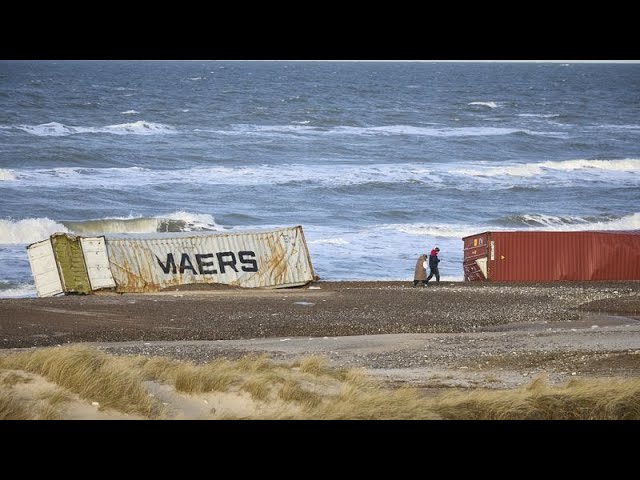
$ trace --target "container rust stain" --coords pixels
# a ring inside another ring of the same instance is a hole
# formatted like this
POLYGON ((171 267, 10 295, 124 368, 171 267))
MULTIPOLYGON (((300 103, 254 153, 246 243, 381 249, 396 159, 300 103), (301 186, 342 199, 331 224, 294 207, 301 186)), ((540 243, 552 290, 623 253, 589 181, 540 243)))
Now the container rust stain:
POLYGON ((112 235, 105 238, 113 276, 119 292, 151 292, 179 285, 198 283, 214 283, 232 285, 248 288, 278 288, 305 285, 315 278, 301 225, 267 231, 251 231, 234 233, 182 234, 162 234, 135 236, 112 235))
POLYGON ((464 246, 463 270, 465 281, 544 281, 567 280, 585 281, 594 280, 640 280, 640 229, 630 231, 578 231, 564 232, 542 231, 483 232, 463 238, 464 246))

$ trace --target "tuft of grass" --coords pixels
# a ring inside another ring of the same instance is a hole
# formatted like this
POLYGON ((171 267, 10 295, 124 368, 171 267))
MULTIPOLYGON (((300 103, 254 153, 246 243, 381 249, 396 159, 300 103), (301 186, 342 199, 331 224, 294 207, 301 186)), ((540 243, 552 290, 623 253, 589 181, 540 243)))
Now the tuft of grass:
POLYGON ((299 363, 299 368, 302 373, 306 373, 317 376, 320 376, 328 373, 329 369, 327 367, 328 362, 326 358, 318 356, 311 356, 302 359, 299 363))
POLYGON ((12 387, 20 383, 28 383, 33 382, 31 378, 21 375, 16 372, 7 372, 2 378, 1 384, 8 387, 12 387))
POLYGON ((235 376, 227 361, 222 362, 217 360, 216 361, 197 367, 190 365, 184 365, 183 368, 177 370, 174 382, 175 390, 186 393, 198 393, 216 391, 225 391, 230 384, 235 380, 235 376))
POLYGON ((29 420, 32 418, 29 410, 21 400, 12 392, 8 391, 0 391, 0 420, 29 420))
POLYGON ((294 402, 299 404, 305 408, 313 408, 319 405, 321 402, 319 395, 301 387, 299 383, 291 379, 284 382, 278 394, 279 397, 286 402, 294 402))
POLYGON ((257 372, 267 370, 273 367, 272 363, 266 354, 259 355, 248 355, 243 357, 236 362, 235 363, 235 368, 242 372, 257 372))
POLYGON ((254 400, 265 401, 267 400, 271 391, 271 387, 273 383, 268 376, 262 376, 258 377, 249 379, 242 384, 241 389, 249 393, 254 400))
POLYGON ((36 398, 40 400, 45 400, 51 405, 58 405, 69 402, 73 399, 70 394, 65 391, 61 389, 56 389, 52 391, 41 392, 36 398))
POLYGON ((186 365, 193 365, 188 362, 181 362, 163 357, 158 357, 148 358, 144 357, 144 361, 139 364, 143 377, 147 380, 156 380, 169 381, 170 383, 174 383, 179 371, 186 365))
POLYGON ((37 412, 36 420, 62 420, 62 415, 58 407, 49 403, 45 403, 37 406, 35 409, 37 412))
POLYGON ((308 357, 292 364, 274 364, 264 356, 253 356, 234 361, 218 360, 202 365, 164 358, 110 356, 98 350, 79 346, 47 348, 0 355, 0 368, 13 371, 2 373, 2 384, 11 387, 27 380, 24 371, 43 376, 62 388, 41 394, 36 398, 21 398, 10 387, 0 391, 0 419, 55 419, 63 417, 60 407, 76 394, 83 400, 100 402, 102 408, 111 408, 147 418, 162 418, 163 410, 147 393, 143 385, 145 380, 163 382, 173 386, 178 391, 189 394, 209 392, 246 392, 257 404, 234 411, 229 409, 214 418, 309 419, 327 420, 340 419, 354 420, 455 419, 640 419, 640 379, 575 379, 563 386, 550 386, 546 377, 536 377, 527 386, 511 390, 449 390, 445 393, 425 396, 411 386, 392 389, 370 376, 362 369, 331 369, 322 357, 308 357))
POLYGON ((556 387, 548 385, 545 379, 541 377, 535 379, 525 387, 511 391, 488 391, 456 392, 443 395, 437 399, 434 408, 444 419, 467 419, 482 420, 487 419, 514 420, 640 420, 640 379, 629 379, 621 380, 609 379, 573 380, 564 386, 556 387))
POLYGON ((158 416, 159 408, 147 394, 142 386, 139 373, 122 367, 122 362, 97 350, 79 345, 62 348, 46 348, 0 357, 0 367, 20 369, 43 376, 49 380, 89 401, 98 401, 102 408, 110 408, 127 413, 135 413, 152 418, 158 416))
POLYGON ((376 382, 371 380, 364 383, 345 383, 338 397, 331 401, 325 402, 315 410, 314 414, 316 418, 328 420, 394 420, 417 419, 438 419, 438 415, 431 409, 430 402, 420 398, 416 389, 409 387, 404 387, 394 390, 387 390, 383 388, 376 382))

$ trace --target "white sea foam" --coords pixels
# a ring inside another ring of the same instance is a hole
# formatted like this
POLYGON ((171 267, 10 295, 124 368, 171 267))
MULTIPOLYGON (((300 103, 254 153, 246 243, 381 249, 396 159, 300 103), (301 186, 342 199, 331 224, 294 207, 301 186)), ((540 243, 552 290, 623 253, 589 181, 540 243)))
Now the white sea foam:
POLYGON ((492 101, 490 102, 486 102, 474 101, 476 102, 472 102, 468 103, 468 105, 472 105, 483 106, 488 107, 493 109, 498 107, 497 103, 492 101))
POLYGON ((379 227, 380 229, 386 231, 391 230, 418 236, 425 236, 437 238, 460 238, 477 233, 477 227, 463 225, 435 224, 390 224, 379 227))
POLYGON ((350 243, 341 238, 328 238, 326 239, 319 239, 308 242, 307 243, 319 245, 347 245, 350 243))
POLYGON ((78 134, 97 133, 105 133, 119 135, 155 135, 172 134, 177 132, 173 127, 159 123, 147 122, 143 120, 131 123, 109 125, 102 127, 67 126, 57 122, 53 122, 37 125, 17 125, 15 128, 37 136, 66 136, 78 134))
POLYGON ((214 218, 207 214, 196 214, 183 211, 178 211, 172 213, 150 217, 131 216, 84 220, 80 221, 64 221, 64 225, 73 233, 85 235, 98 235, 112 233, 140 233, 206 231, 212 231, 221 229, 215 222, 214 218))
POLYGON ((336 127, 327 133, 339 134, 360 135, 410 135, 417 136, 450 137, 483 136, 507 135, 519 132, 533 134, 537 132, 514 128, 494 127, 445 127, 441 128, 423 127, 419 127, 404 125, 388 125, 390 126, 368 127, 354 127, 346 126, 336 127))
POLYGON ((121 112, 121 114, 129 115, 132 114, 137 114, 141 113, 135 110, 129 110, 121 112))
POLYGON ((603 125, 599 125, 591 128, 599 131, 600 130, 604 129, 615 130, 638 130, 640 129, 640 125, 626 124, 621 125, 613 124, 605 124, 603 125))
POLYGON ((42 240, 56 232, 68 232, 68 229, 60 223, 45 217, 46 218, 32 218, 16 221, 0 219, 0 244, 28 244, 42 240))
POLYGON ((17 287, 4 289, 0 286, 0 298, 22 298, 35 297, 37 296, 37 292, 34 284, 24 284, 17 287))
POLYGON ((205 214, 196 214, 183 211, 179 211, 155 217, 120 217, 71 221, 55 221, 48 218, 33 218, 16 221, 0 219, 0 244, 30 244, 44 239, 57 232, 72 233, 82 235, 98 235, 110 233, 152 233, 164 229, 168 231, 208 231, 221 230, 211 215, 205 214))
POLYGON ((236 124, 229 130, 195 129, 195 131, 213 133, 219 135, 234 136, 238 135, 261 136, 285 136, 338 135, 361 136, 375 136, 379 135, 388 136, 396 135, 415 136, 442 137, 493 136, 520 133, 537 136, 566 137, 567 132, 545 131, 536 131, 519 128, 495 127, 421 127, 409 125, 389 125, 368 127, 338 126, 327 129, 304 124, 290 125, 270 125, 236 124))
POLYGON ((0 181, 7 181, 16 180, 16 176, 14 172, 10 170, 0 169, 0 181))
POLYGON ((223 229, 218 225, 217 225, 213 216, 208 214, 199 214, 183 211, 177 211, 172 213, 157 216, 158 219, 166 219, 184 222, 185 225, 183 231, 219 230, 223 229))
POLYGON ((75 221, 64 221, 63 223, 70 232, 81 235, 100 235, 112 233, 150 233, 157 232, 160 224, 159 220, 155 218, 132 217, 124 218, 113 217, 113 218, 94 219, 75 221))
POLYGON ((516 116, 523 117, 528 117, 547 118, 553 118, 558 117, 561 115, 559 114, 532 114, 522 113, 524 114, 519 114, 516 116))
POLYGON ((631 173, 640 174, 640 159, 604 160, 597 160, 575 159, 577 160, 550 161, 521 164, 510 164, 495 166, 489 163, 478 162, 471 166, 460 168, 456 168, 452 171, 465 175, 477 177, 497 177, 501 176, 518 177, 538 177, 555 172, 594 173, 631 173))
POLYGON ((532 215, 524 216, 535 222, 542 224, 542 229, 547 230, 569 230, 573 231, 578 230, 640 230, 640 213, 638 212, 616 219, 604 219, 595 221, 576 216, 570 216, 564 217, 544 215, 532 215))
POLYGON ((619 171, 622 172, 636 173, 640 173, 640 159, 603 160, 592 160, 576 159, 578 160, 554 161, 543 162, 538 165, 546 168, 569 171, 584 170, 619 171))
POLYGON ((571 184, 596 177, 599 182, 629 185, 640 184, 640 159, 600 160, 577 159, 573 160, 497 164, 493 162, 482 161, 446 164, 430 164, 412 163, 357 165, 333 165, 330 169, 324 165, 302 164, 262 165, 233 167, 223 166, 174 170, 169 177, 166 170, 155 170, 139 167, 117 168, 82 168, 26 169, 0 170, 5 180, 15 180, 15 185, 29 187, 36 186, 67 187, 71 181, 76 188, 87 189, 101 188, 115 189, 132 185, 162 185, 172 182, 174 178, 189 178, 191 183, 203 185, 277 185, 300 182, 331 187, 371 184, 423 183, 445 185, 466 190, 492 185, 497 188, 509 188, 516 184, 520 186, 535 186, 541 183, 571 184))

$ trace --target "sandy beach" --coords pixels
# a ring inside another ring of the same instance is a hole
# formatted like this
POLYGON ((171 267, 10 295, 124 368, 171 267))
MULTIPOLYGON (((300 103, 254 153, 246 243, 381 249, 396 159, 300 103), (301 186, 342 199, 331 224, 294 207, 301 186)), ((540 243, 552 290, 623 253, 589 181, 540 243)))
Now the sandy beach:
POLYGON ((316 282, 304 287, 288 289, 243 289, 220 285, 189 287, 142 295, 104 293, 95 295, 0 300, 0 345, 4 351, 87 342, 109 353, 163 356, 201 363, 217 358, 237 359, 249 353, 267 353, 271 359, 290 360, 311 355, 326 356, 334 366, 360 367, 392 384, 408 383, 420 387, 471 387, 508 388, 527 383, 534 375, 545 374, 551 382, 561 382, 576 376, 637 376, 640 371, 640 282, 471 283, 467 282, 443 282, 439 285, 413 288, 410 282, 316 282))

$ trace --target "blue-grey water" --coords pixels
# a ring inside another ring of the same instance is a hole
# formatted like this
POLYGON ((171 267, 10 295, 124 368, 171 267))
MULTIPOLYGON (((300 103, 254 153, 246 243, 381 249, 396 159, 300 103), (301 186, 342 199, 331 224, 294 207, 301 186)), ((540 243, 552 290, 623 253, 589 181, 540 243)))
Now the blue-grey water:
POLYGON ((462 280, 462 237, 489 230, 627 230, 640 228, 640 63, 540 63, 127 61, 0 61, 0 297, 36 295, 25 246, 58 231, 86 234, 165 231, 228 231, 302 225, 315 271, 324 280, 411 280, 416 257, 439 245, 443 280, 462 280))

